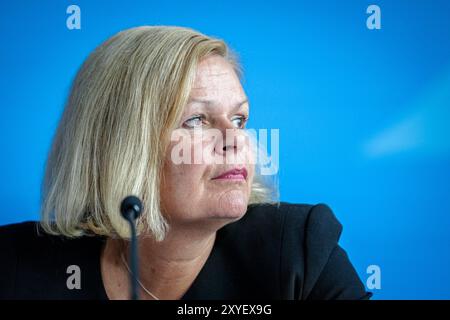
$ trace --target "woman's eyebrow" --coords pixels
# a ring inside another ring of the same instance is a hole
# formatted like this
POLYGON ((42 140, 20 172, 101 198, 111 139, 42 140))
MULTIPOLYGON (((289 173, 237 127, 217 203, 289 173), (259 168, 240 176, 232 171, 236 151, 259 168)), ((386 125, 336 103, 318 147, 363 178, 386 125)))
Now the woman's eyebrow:
MULTIPOLYGON (((200 103, 205 105, 206 106, 210 106, 215 104, 216 103, 212 100, 205 99, 191 98, 193 99, 189 99, 188 103, 200 103)), ((248 99, 246 97, 246 99, 242 101, 235 104, 232 111, 234 111, 238 109, 243 105, 246 103, 248 103, 248 99)))

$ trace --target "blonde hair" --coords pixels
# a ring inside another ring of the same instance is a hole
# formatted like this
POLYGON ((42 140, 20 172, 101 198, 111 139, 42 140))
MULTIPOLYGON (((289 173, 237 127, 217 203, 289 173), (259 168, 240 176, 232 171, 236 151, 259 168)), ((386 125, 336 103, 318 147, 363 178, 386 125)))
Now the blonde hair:
MULTIPOLYGON (((137 223, 138 232, 147 231, 159 241, 163 240, 169 226, 160 211, 160 181, 164 157, 171 132, 179 120, 184 106, 187 102, 199 60, 210 54, 216 54, 226 58, 240 76, 240 69, 236 56, 222 40, 209 37, 188 28, 160 26, 156 27, 144 26, 121 31, 96 48, 85 61, 76 75, 47 160, 45 174, 42 184, 41 207, 41 225, 47 233, 75 237, 91 234, 129 238, 129 228, 119 211, 121 199, 133 193, 143 200, 144 211, 137 223)), ((256 176, 249 203, 268 202, 270 192, 256 176)))

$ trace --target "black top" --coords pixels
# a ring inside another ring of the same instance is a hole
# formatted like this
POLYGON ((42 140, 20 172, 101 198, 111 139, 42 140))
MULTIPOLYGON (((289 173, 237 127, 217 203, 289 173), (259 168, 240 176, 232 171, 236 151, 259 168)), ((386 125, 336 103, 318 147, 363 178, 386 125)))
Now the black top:
MULTIPOLYGON (((182 300, 201 299, 369 299, 372 294, 366 291, 346 253, 338 244, 342 227, 328 206, 323 204, 313 205, 281 203, 279 207, 272 205, 251 205, 242 219, 227 225, 218 231, 212 251, 205 264, 182 300)), ((107 238, 96 236, 86 236, 74 239, 49 235, 40 230, 36 222, 24 222, 0 227, 0 299, 108 299, 102 281, 100 266, 100 253, 107 238), (68 289, 67 280, 74 272, 67 268, 72 265, 79 266, 81 273, 81 289, 68 289)))

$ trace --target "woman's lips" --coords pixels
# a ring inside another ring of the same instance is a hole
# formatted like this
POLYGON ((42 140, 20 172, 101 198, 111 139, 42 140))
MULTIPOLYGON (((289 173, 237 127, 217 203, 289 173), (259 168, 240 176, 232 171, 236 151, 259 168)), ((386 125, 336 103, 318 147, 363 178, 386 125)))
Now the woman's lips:
POLYGON ((221 179, 224 180, 245 180, 247 176, 247 170, 244 168, 240 168, 242 169, 234 168, 236 169, 229 170, 219 175, 212 179, 215 180, 221 179))

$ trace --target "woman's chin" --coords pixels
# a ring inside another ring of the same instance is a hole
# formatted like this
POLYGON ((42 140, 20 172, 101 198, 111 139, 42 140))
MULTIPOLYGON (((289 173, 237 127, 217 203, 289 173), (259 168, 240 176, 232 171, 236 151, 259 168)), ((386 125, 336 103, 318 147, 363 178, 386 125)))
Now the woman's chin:
POLYGON ((220 220, 224 222, 224 223, 236 221, 243 217, 245 215, 246 211, 247 210, 243 210, 241 211, 230 211, 220 212, 216 212, 208 217, 210 219, 216 220, 220 220))
POLYGON ((235 219, 240 219, 244 215, 247 210, 248 198, 245 193, 241 190, 230 190, 221 195, 218 199, 216 210, 212 210, 214 218, 235 219))
POLYGON ((238 220, 244 216, 247 210, 248 202, 248 194, 243 190, 237 190, 236 189, 226 191, 213 198, 215 200, 195 205, 190 205, 189 208, 190 214, 179 214, 171 218, 169 222, 172 226, 177 225, 198 228, 219 229, 227 224, 238 220))

